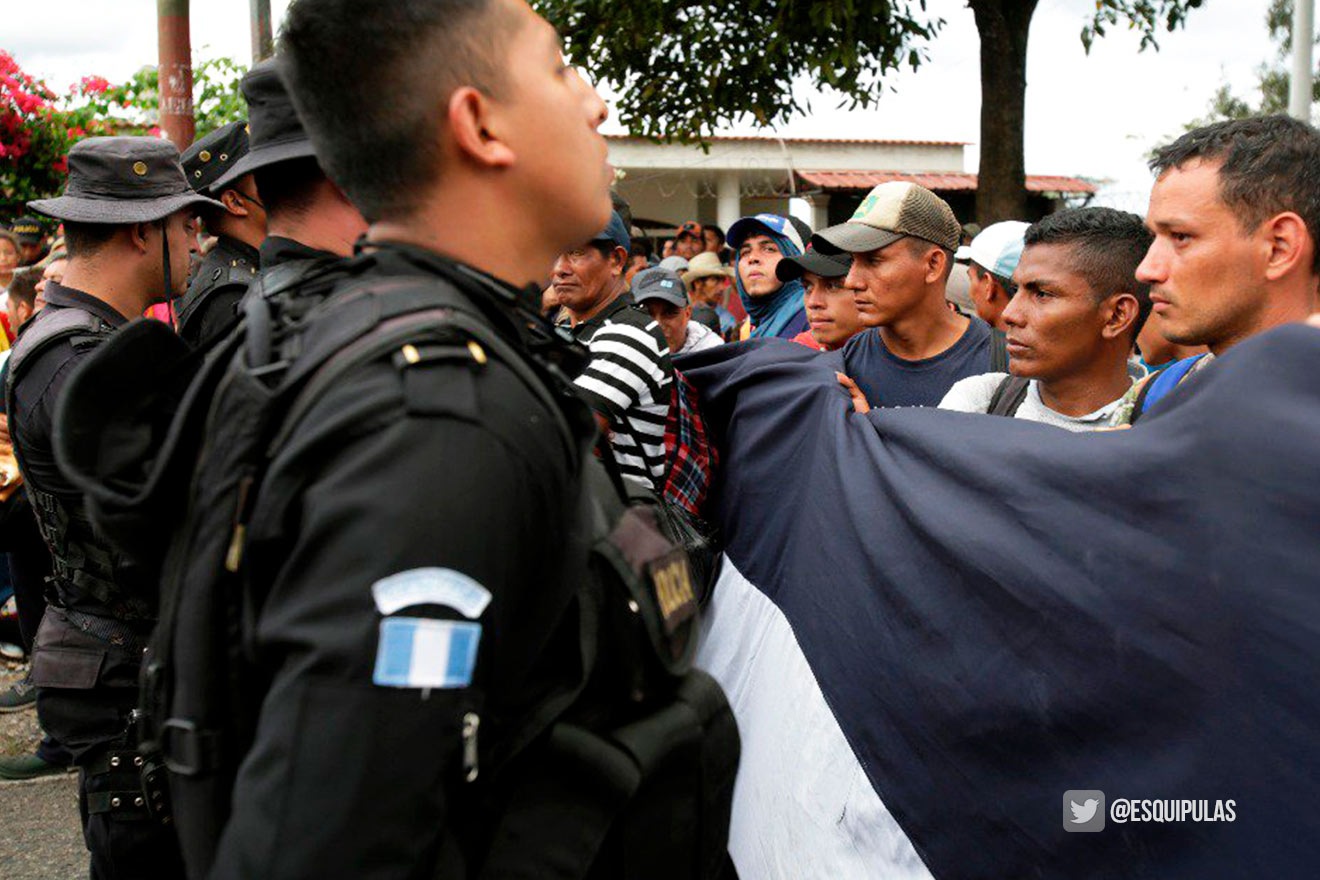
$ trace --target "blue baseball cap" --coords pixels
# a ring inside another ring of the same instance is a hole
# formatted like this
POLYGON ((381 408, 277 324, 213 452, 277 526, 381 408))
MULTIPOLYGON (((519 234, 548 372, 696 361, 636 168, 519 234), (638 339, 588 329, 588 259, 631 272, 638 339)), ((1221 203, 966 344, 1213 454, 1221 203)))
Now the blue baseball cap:
POLYGON ((604 230, 592 239, 593 242, 605 241, 622 248, 626 251, 631 249, 631 239, 626 225, 617 211, 613 211, 608 224, 604 230))
POLYGON ((747 237, 758 234, 764 234, 768 231, 787 238, 797 246, 798 250, 804 252, 812 236, 812 229, 806 224, 796 218, 765 213, 741 218, 730 226, 726 236, 726 244, 736 252, 747 237))

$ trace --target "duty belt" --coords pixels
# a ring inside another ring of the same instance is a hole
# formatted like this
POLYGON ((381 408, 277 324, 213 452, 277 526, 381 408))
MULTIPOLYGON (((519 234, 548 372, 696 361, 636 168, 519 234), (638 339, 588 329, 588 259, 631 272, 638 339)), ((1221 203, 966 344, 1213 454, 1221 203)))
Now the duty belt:
POLYGON ((149 645, 150 633, 141 633, 134 626, 115 619, 86 613, 67 608, 59 608, 59 612, 78 630, 134 654, 142 654, 149 645))

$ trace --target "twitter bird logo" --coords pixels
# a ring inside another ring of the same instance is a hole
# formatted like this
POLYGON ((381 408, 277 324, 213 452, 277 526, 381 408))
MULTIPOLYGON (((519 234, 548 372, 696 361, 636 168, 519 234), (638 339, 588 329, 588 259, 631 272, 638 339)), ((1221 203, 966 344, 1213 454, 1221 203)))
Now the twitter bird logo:
POLYGON ((1063 827, 1068 832, 1096 832, 1104 829, 1106 817, 1106 801, 1104 792, 1099 790, 1068 790, 1063 795, 1063 827))
POLYGON ((1082 804, 1070 801, 1070 806, 1072 813, 1072 817, 1071 821, 1075 824, 1084 824, 1092 820, 1096 812, 1098 805, 1098 800, 1094 798, 1085 800, 1082 804))

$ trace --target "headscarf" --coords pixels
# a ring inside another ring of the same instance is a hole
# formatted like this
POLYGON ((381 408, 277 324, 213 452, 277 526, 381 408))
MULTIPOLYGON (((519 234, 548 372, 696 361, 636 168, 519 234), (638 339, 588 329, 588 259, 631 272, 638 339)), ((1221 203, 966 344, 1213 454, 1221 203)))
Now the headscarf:
MULTIPOLYGON (((734 277, 736 288, 750 319, 753 329, 750 338, 791 337, 803 328, 793 326, 798 316, 804 314, 803 301, 805 290, 800 279, 784 282, 778 290, 765 296, 753 297, 747 292, 739 272, 735 270, 734 277)), ((784 257, 798 256, 803 252, 791 239, 763 225, 760 231, 775 242, 784 257)))

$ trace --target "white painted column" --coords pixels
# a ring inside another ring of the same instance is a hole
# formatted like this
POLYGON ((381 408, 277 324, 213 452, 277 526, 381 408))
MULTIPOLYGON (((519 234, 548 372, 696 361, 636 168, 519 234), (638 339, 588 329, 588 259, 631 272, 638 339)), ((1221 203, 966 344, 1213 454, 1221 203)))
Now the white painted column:
POLYGON ((1309 123, 1311 118, 1312 74, 1312 44, 1314 37, 1314 0, 1295 0, 1293 13, 1292 65, 1290 84, 1289 114, 1296 118, 1309 123))
POLYGON ((740 178, 737 171, 721 171, 717 179, 717 224, 727 232, 731 225, 743 216, 742 211, 740 190, 741 190, 740 178))
POLYGON ((828 211, 830 196, 826 193, 819 193, 811 196, 809 201, 811 208, 811 215, 808 221, 816 232, 829 226, 828 211))

